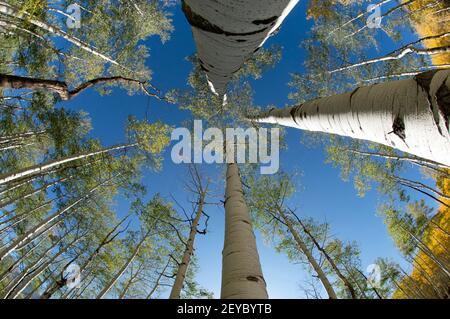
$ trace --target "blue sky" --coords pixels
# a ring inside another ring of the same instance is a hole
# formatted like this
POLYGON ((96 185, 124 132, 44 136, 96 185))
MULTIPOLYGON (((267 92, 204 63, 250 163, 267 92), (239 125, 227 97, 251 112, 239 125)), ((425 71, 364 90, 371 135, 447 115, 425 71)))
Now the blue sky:
MULTIPOLYGON (((362 254, 362 261, 364 269, 378 257, 388 257, 400 261, 400 256, 388 235, 381 219, 375 215, 376 208, 382 200, 375 191, 371 191, 363 198, 358 197, 352 183, 342 181, 339 176, 339 170, 325 164, 325 154, 321 148, 310 149, 300 143, 303 134, 299 131, 289 129, 287 137, 288 149, 282 152, 280 162, 284 170, 301 172, 298 182, 301 186, 293 201, 301 216, 308 216, 331 223, 333 234, 342 240, 355 241, 359 244, 362 254)), ((141 119, 147 114, 150 120, 161 120, 174 126, 191 117, 190 112, 178 110, 176 106, 157 101, 142 95, 129 96, 122 90, 116 88, 110 96, 100 96, 92 89, 63 106, 88 111, 93 123, 92 136, 100 139, 104 145, 111 145, 125 141, 124 126, 128 115, 132 114, 141 119)), ((288 17, 277 35, 269 40, 266 46, 276 43, 283 45, 283 58, 277 67, 265 73, 261 80, 252 81, 255 91, 255 100, 258 105, 272 105, 283 106, 289 103, 287 97, 290 89, 287 84, 292 72, 301 72, 304 53, 299 46, 301 39, 305 37, 310 23, 305 17, 306 2, 302 1, 288 17)), ((145 43, 151 48, 148 63, 154 73, 152 82, 164 92, 170 89, 186 87, 186 80, 192 66, 185 58, 195 52, 195 48, 190 29, 178 5, 172 8, 175 30, 170 41, 162 45, 157 37, 150 39, 145 43)), ((214 292, 215 298, 220 296, 221 264, 224 230, 224 212, 222 206, 209 206, 206 211, 211 217, 208 236, 197 236, 196 251, 199 264, 197 279, 201 286, 214 292)), ((276 253, 272 248, 265 244, 257 233, 259 251, 270 298, 299 298, 304 296, 298 286, 306 277, 301 265, 290 264, 284 255, 276 253)), ((165 155, 164 168, 160 173, 147 172, 143 180, 151 195, 157 192, 168 198, 171 193, 188 208, 188 198, 179 179, 186 177, 186 166, 172 164, 169 148, 165 155)), ((223 167, 213 165, 209 166, 203 165, 202 170, 215 181, 215 201, 219 201, 223 195, 223 167)), ((381 31, 375 29, 382 44, 382 49, 387 52, 392 49, 392 45, 381 31)), ((120 215, 127 212, 128 204, 119 198, 116 205, 120 215)), ((412 171, 407 174, 418 175, 412 171)))

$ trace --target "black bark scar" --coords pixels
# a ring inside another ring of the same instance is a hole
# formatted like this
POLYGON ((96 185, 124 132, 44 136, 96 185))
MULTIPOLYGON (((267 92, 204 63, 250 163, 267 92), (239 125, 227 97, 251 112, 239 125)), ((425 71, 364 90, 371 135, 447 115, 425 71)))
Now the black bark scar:
POLYGON ((450 117, 450 88, 446 85, 445 81, 438 90, 436 94, 437 103, 438 107, 444 118, 445 124, 447 131, 450 131, 449 125, 450 117))
MULTIPOLYGON (((432 79, 439 70, 433 70, 431 71, 424 72, 415 76, 414 79, 418 84, 425 92, 427 94, 427 98, 429 106, 433 114, 433 118, 437 126, 439 133, 443 136, 441 128, 439 124, 439 110, 435 110, 433 106, 432 99, 430 92, 430 87, 432 79)), ((444 117, 446 121, 446 126, 448 130, 448 114, 446 117, 444 111, 444 117)), ((438 98, 438 107, 440 110, 439 102, 438 98)), ((443 86, 445 86, 445 82, 444 80, 443 86)), ((443 88, 441 87, 438 92, 443 88)), ((444 94, 445 96, 445 91, 444 94)))
POLYGON ((405 126, 404 121, 399 115, 397 115, 394 120, 392 128, 393 129, 393 133, 403 140, 403 142, 406 138, 405 126))
POLYGON ((193 11, 183 0, 182 5, 182 9, 190 25, 198 28, 205 31, 217 34, 222 34, 226 36, 243 36, 254 35, 260 33, 262 33, 267 30, 269 26, 265 26, 264 28, 250 32, 242 33, 237 33, 226 31, 222 29, 218 26, 210 22, 209 21, 193 11))
POLYGON ((279 18, 278 16, 274 16, 266 19, 256 20, 252 21, 252 23, 256 25, 267 24, 267 25, 275 21, 279 18))

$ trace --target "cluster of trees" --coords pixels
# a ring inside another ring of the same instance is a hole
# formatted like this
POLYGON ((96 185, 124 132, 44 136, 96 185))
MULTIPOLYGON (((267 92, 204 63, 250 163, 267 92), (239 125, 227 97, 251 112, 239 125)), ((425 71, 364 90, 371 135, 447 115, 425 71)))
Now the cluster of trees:
MULTIPOLYGON (((280 47, 262 48, 247 58, 244 65, 227 77, 227 98, 211 94, 211 84, 205 74, 205 62, 195 54, 189 58, 193 65, 186 90, 173 90, 163 96, 151 82, 151 71, 146 64, 150 49, 141 43, 153 35, 167 42, 173 29, 169 12, 162 2, 143 0, 77 2, 83 13, 82 28, 66 28, 66 21, 71 18, 64 10, 72 1, 60 1, 60 6, 41 0, 0 2, 0 298, 154 298, 166 295, 171 298, 211 298, 212 294, 195 283, 197 261, 194 255, 196 235, 208 235, 210 181, 194 165, 187 168, 186 190, 192 198, 192 207, 187 208, 157 193, 149 199, 141 178, 144 170, 162 170, 162 152, 169 143, 171 126, 129 116, 123 140, 109 147, 89 135, 91 125, 88 114, 64 109, 64 101, 75 99, 83 90, 94 89, 107 95, 114 87, 173 103, 214 127, 238 126, 249 127, 272 123, 352 137, 310 135, 310 139, 325 147, 330 162, 341 168, 343 179, 353 178, 360 196, 375 185, 386 200, 379 213, 395 243, 411 266, 413 272, 388 259, 378 259, 382 275, 380 282, 373 285, 363 270, 358 245, 331 235, 332 225, 296 213, 296 183, 287 171, 273 176, 259 176, 252 165, 240 166, 232 162, 217 170, 223 170, 225 223, 221 298, 268 298, 267 289, 257 251, 254 228, 293 262, 302 264, 312 280, 303 288, 310 298, 448 298, 450 294, 449 212, 450 204, 448 105, 449 70, 439 70, 448 64, 448 32, 425 34, 419 40, 403 45, 394 52, 371 59, 366 57, 377 44, 376 35, 363 24, 367 15, 362 3, 347 1, 311 1, 309 15, 314 21, 310 38, 303 43, 306 52, 305 73, 293 75, 291 98, 299 105, 285 110, 271 109, 264 113, 253 101, 250 78, 258 79, 281 59, 280 47), (405 177, 411 165, 436 182, 432 185, 405 177), (343 95, 354 87, 411 75, 418 75, 415 79, 369 86, 343 95), (128 211, 115 211, 113 201, 120 195, 130 203, 128 211), (73 286, 74 275, 69 272, 75 264, 82 279, 79 285, 73 286), (412 192, 424 196, 428 201, 411 199, 412 192), (432 201, 441 206, 437 211, 426 204, 432 201)), ((400 2, 382 15, 388 21, 383 30, 395 44, 404 28, 415 26, 421 13, 442 15, 446 6, 418 0, 400 2)), ((218 34, 217 26, 184 5, 185 12, 199 34, 206 31, 218 34)), ((262 21, 271 27, 255 44, 262 42, 282 23, 262 21)))

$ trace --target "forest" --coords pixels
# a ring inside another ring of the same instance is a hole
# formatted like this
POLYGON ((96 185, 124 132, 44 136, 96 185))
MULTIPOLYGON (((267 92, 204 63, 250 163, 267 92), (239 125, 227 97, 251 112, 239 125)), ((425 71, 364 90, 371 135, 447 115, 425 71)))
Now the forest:
POLYGON ((0 299, 149 299, 274 299, 450 299, 450 0, 0 0, 0 299))

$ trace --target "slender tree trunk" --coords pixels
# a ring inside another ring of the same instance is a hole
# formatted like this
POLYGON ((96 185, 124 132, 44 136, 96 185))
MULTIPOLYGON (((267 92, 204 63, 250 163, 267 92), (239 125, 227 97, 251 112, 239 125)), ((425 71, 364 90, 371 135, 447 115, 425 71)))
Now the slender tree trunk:
POLYGON ((299 250, 305 255, 308 261, 316 273, 319 279, 322 283, 330 299, 337 299, 337 296, 331 284, 326 275, 302 239, 297 232, 289 218, 285 214, 282 209, 278 209, 279 213, 283 221, 288 228, 290 232, 298 246, 299 250))
POLYGON ((225 237, 223 253, 221 299, 267 299, 266 283, 263 276, 256 244, 256 240, 253 231, 250 217, 243 193, 241 181, 237 164, 232 163, 227 166, 225 200, 225 237))
POLYGON ((357 296, 355 290, 353 286, 349 281, 347 277, 343 274, 337 266, 333 259, 323 247, 318 243, 316 239, 313 235, 298 217, 296 216, 297 219, 304 232, 308 235, 317 249, 323 254, 333 270, 336 274, 342 281, 347 288, 350 293, 352 299, 357 299, 357 296))
MULTIPOLYGON (((21 12, 9 4, 2 1, 0 1, 0 13, 1 13, 7 16, 21 20, 25 20, 29 23, 37 27, 50 33, 51 34, 62 38, 83 50, 96 56, 106 61, 118 66, 124 67, 114 60, 98 51, 90 45, 58 28, 36 19, 32 16, 25 12, 21 12)), ((6 23, 8 21, 3 21, 6 23)))
POLYGON ((401 59, 405 56, 414 53, 420 55, 430 55, 428 56, 444 53, 450 52, 450 46, 446 46, 429 48, 420 48, 413 45, 427 40, 442 38, 449 36, 450 32, 446 32, 438 35, 435 35, 422 38, 399 49, 391 53, 384 56, 344 66, 337 69, 326 72, 329 74, 332 74, 343 71, 348 70, 355 68, 381 62, 397 60, 401 59))
POLYGON ((194 246, 195 240, 198 230, 198 225, 201 218, 203 214, 203 208, 204 206, 206 193, 202 192, 199 196, 198 207, 196 214, 191 224, 189 236, 181 262, 179 266, 173 287, 172 287, 169 299, 180 299, 181 291, 182 290, 185 278, 190 262, 192 256, 194 251, 194 246))
MULTIPOLYGON (((102 248, 114 241, 116 237, 120 234, 120 232, 116 233, 113 237, 113 235, 117 230, 124 222, 131 215, 127 215, 115 225, 103 239, 94 251, 89 257, 83 264, 80 268, 80 274, 83 274, 83 272, 90 264, 100 252, 102 248)), ((59 290, 66 285, 67 280, 64 278, 63 274, 65 270, 71 263, 71 262, 67 264, 60 273, 60 280, 57 280, 45 290, 40 299, 49 299, 59 290)), ((74 262, 75 260, 71 261, 74 262)))
POLYGON ((166 270, 170 264, 170 259, 169 257, 168 261, 160 274, 159 274, 154 286, 153 286, 151 290, 148 294, 145 299, 151 299, 151 298, 158 288, 160 284, 160 282, 165 273, 166 270))
POLYGON ((138 254, 140 249, 149 235, 150 233, 150 229, 143 237, 136 247, 132 254, 127 261, 120 270, 114 277, 112 281, 100 292, 96 298, 97 299, 102 299, 110 290, 120 278, 126 270, 128 267, 134 260, 138 254))
POLYGON ((50 205, 54 202, 64 197, 65 196, 62 196, 55 198, 48 201, 36 207, 31 210, 17 215, 1 222, 0 225, 2 225, 8 223, 8 225, 1 229, 0 230, 0 234, 1 234, 11 229, 22 222, 27 219, 29 215, 41 209, 50 205))
MULTIPOLYGON (((371 285, 371 290, 377 295, 378 299, 384 299, 384 298, 378 290, 379 289, 377 289, 371 285)), ((366 282, 368 282, 368 278, 367 277, 362 271, 355 267, 353 268, 364 278, 366 282)), ((365 295, 364 291, 363 291, 360 286, 360 291, 365 295)), ((354 279, 355 283, 358 283, 358 279, 354 279)), ((349 272, 348 268, 347 271, 349 272)), ((364 297, 367 298, 367 296, 364 297)))
POLYGON ((297 106, 284 109, 273 109, 255 119, 257 122, 264 123, 278 124, 304 130, 329 133, 376 142, 450 167, 450 139, 448 118, 450 114, 450 104, 448 97, 450 90, 450 70, 424 72, 413 79, 378 84, 359 88, 350 93, 342 94, 307 102, 297 106))
POLYGON ((358 155, 378 157, 387 159, 400 161, 404 161, 429 169, 435 170, 442 174, 449 174, 446 172, 442 170, 450 168, 445 165, 422 159, 408 156, 391 155, 382 153, 372 152, 368 152, 352 149, 342 149, 344 150, 358 155))
POLYGON ((73 90, 69 90, 67 83, 62 81, 50 80, 26 77, 16 76, 12 75, 0 74, 0 88, 18 89, 47 90, 57 94, 63 101, 67 101, 73 99, 86 90, 97 85, 104 84, 135 84, 140 86, 140 87, 147 95, 157 97, 157 95, 149 92, 145 87, 145 82, 129 78, 121 77, 121 76, 97 78, 86 82, 80 85, 73 90))
POLYGON ((0 136, 0 143, 8 143, 13 141, 22 140, 28 138, 37 136, 44 135, 48 133, 46 130, 42 130, 38 131, 33 131, 15 134, 7 136, 0 136))
POLYGON ((33 166, 11 173, 0 175, 0 185, 31 175, 38 174, 44 172, 49 169, 59 166, 63 164, 72 162, 78 160, 85 159, 93 156, 111 152, 117 150, 121 150, 137 146, 137 142, 132 144, 123 144, 117 145, 104 149, 97 151, 87 152, 80 154, 65 157, 48 162, 47 163, 33 166))
MULTIPOLYGON (((347 21, 341 25, 337 28, 331 31, 328 36, 327 39, 330 37, 339 30, 350 24, 359 19, 367 15, 368 13, 369 12, 365 11, 361 13, 347 21)), ((387 3, 393 0, 383 0, 373 5, 372 9, 378 8, 387 3)))
POLYGON ((120 294, 118 298, 119 299, 124 299, 130 288, 133 285, 134 281, 139 275, 142 269, 143 265, 141 264, 136 272, 137 273, 131 274, 131 275, 124 288, 120 294))
POLYGON ((415 76, 428 70, 443 69, 449 68, 450 64, 434 64, 432 65, 424 66, 417 69, 413 71, 407 72, 398 73, 394 74, 390 74, 362 80, 364 83, 388 79, 403 77, 410 77, 415 76))
POLYGON ((26 147, 34 145, 36 143, 29 143, 25 144, 21 144, 13 145, 2 147, 0 147, 0 152, 10 150, 26 147))
POLYGON ((2 299, 6 298, 17 286, 21 282, 22 282, 25 277, 30 273, 46 258, 48 253, 49 253, 63 241, 64 237, 61 237, 58 241, 48 247, 35 261, 30 263, 22 270, 18 276, 14 278, 10 281, 8 283, 3 289, 2 293, 0 296, 1 300, 2 299))
POLYGON ((55 262, 57 258, 63 254, 72 246, 85 237, 83 236, 78 238, 77 238, 70 243, 66 246, 58 251, 53 257, 33 271, 28 275, 25 281, 23 281, 17 286, 14 289, 6 298, 10 299, 14 299, 18 297, 28 286, 31 282, 43 273, 51 264, 55 262))
MULTIPOLYGON (((380 16, 381 19, 387 16, 393 12, 418 0, 407 0, 390 9, 386 12, 380 16)), ((362 27, 360 28, 354 32, 345 36, 344 39, 346 39, 350 37, 352 37, 362 31, 369 27, 367 23, 362 27)))
MULTIPOLYGON (((77 169, 82 167, 86 167, 102 161, 102 159, 97 159, 92 161, 85 163, 75 165, 71 165, 62 167, 57 167, 45 172, 35 175, 29 175, 24 178, 21 178, 5 185, 4 184, 4 188, 0 193, 0 197, 12 191, 25 185, 33 182, 40 178, 42 178, 44 173, 47 175, 63 171, 66 169, 77 169)), ((4 216, 0 216, 1 219, 4 216)))
POLYGON ((41 187, 36 189, 31 190, 25 193, 26 194, 21 194, 20 197, 17 197, 5 202, 0 202, 0 208, 6 207, 10 205, 19 200, 22 200, 27 198, 42 191, 44 191, 53 186, 68 180, 72 178, 74 176, 70 176, 68 177, 64 177, 57 180, 53 182, 47 183, 41 187))
POLYGON ((14 263, 9 266, 0 276, 0 283, 6 278, 7 278, 9 274, 14 273, 14 271, 25 259, 26 258, 36 249, 40 246, 40 244, 46 239, 43 239, 40 241, 34 246, 21 256, 21 257, 14 261, 14 263))
POLYGON ((0 252, 0 262, 14 251, 28 242, 32 239, 37 237, 49 230, 50 228, 45 229, 45 227, 61 217, 65 213, 76 206, 83 201, 88 198, 97 190, 107 183, 114 179, 117 175, 108 179, 94 187, 89 191, 82 196, 75 200, 71 203, 51 215, 19 237, 12 241, 10 245, 9 245, 0 252))

